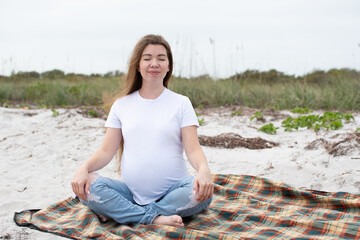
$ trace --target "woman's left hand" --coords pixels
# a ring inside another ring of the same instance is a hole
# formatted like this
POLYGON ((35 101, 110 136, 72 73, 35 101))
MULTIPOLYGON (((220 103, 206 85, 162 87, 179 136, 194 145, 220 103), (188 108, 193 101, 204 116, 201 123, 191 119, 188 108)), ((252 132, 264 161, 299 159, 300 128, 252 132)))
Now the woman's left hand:
POLYGON ((193 189, 196 194, 196 200, 200 202, 202 202, 212 197, 214 189, 214 185, 212 176, 209 169, 205 168, 206 169, 199 169, 199 171, 195 178, 194 182, 194 186, 193 189))
POLYGON ((209 168, 207 162, 205 155, 202 150, 199 141, 197 133, 197 126, 188 126, 181 129, 183 143, 186 154, 191 164, 198 172, 194 180, 194 185, 193 189, 196 195, 196 201, 202 202, 212 197, 214 189, 214 185, 212 176, 209 168))

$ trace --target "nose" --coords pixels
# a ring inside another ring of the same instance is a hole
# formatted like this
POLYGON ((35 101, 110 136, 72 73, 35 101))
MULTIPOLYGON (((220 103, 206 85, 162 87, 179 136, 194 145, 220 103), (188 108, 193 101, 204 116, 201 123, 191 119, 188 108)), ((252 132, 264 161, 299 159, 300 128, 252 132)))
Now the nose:
POLYGON ((150 63, 150 67, 158 67, 159 65, 159 63, 157 59, 152 59, 150 63))

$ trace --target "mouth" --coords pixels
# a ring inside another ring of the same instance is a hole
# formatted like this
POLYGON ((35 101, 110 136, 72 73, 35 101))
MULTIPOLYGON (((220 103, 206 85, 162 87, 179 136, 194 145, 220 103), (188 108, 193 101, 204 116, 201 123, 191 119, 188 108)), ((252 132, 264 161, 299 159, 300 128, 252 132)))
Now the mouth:
POLYGON ((161 72, 157 71, 149 71, 149 74, 152 75, 157 75, 161 72))

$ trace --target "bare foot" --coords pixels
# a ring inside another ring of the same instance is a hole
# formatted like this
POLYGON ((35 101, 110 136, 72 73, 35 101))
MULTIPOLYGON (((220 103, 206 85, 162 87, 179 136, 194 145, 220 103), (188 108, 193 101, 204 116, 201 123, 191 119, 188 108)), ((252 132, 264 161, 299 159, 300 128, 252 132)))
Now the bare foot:
POLYGON ((179 215, 175 215, 167 216, 159 215, 161 216, 157 216, 153 221, 153 224, 167 225, 171 226, 180 227, 184 227, 184 224, 182 219, 179 215))
POLYGON ((110 219, 100 214, 97 214, 99 219, 101 223, 104 223, 110 220, 110 219))

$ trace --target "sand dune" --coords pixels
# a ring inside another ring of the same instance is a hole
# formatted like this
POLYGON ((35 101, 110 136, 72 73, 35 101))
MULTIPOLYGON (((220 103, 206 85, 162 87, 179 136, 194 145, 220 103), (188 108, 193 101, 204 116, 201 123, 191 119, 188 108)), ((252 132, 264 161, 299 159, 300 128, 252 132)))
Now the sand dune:
MULTIPOLYGON (((1 183, 0 194, 2 198, 0 202, 0 238, 8 234, 14 239, 63 239, 63 238, 16 226, 12 219, 14 212, 29 209, 43 208, 53 203, 72 195, 70 181, 77 167, 84 161, 99 147, 104 135, 104 119, 85 117, 78 113, 78 109, 57 109, 59 116, 53 116, 53 112, 48 109, 31 110, 0 108, 0 171, 1 183)), ((354 114, 355 121, 345 124, 342 129, 335 131, 328 131, 322 130, 316 133, 312 130, 304 129, 292 132, 285 132, 283 128, 278 129, 277 134, 269 135, 256 129, 265 123, 255 121, 250 121, 250 117, 256 110, 246 108, 242 109, 244 113, 239 116, 231 116, 232 109, 227 108, 198 110, 206 123, 198 129, 198 134, 207 137, 222 135, 228 137, 227 141, 231 141, 231 137, 246 139, 251 138, 258 138, 279 144, 270 148, 260 149, 251 149, 243 147, 229 148, 205 146, 203 148, 213 173, 225 173, 255 175, 275 180, 282 181, 299 188, 327 191, 345 191, 360 194, 360 135, 355 133, 355 129, 360 127, 360 113, 354 114)), ((272 122, 276 126, 281 127, 281 121, 288 116, 297 116, 287 111, 264 111, 266 123, 272 122)), ((117 177, 114 168, 115 164, 111 163, 99 173, 111 177, 117 177)))

